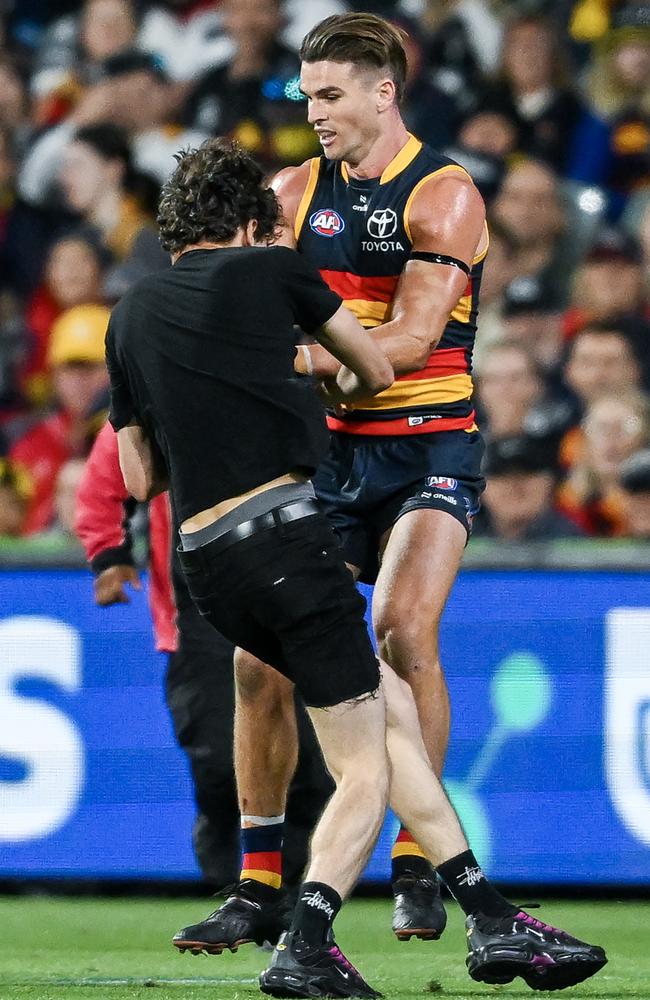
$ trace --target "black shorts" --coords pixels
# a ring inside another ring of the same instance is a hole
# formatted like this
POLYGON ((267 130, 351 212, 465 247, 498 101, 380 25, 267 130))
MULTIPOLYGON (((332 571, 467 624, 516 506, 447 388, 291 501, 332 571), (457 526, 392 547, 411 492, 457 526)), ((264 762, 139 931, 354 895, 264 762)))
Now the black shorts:
POLYGON ((481 465, 484 447, 480 432, 447 431, 408 436, 375 436, 332 433, 329 454, 319 467, 313 481, 316 494, 330 522, 340 537, 346 561, 360 569, 362 582, 374 583, 378 570, 378 550, 381 537, 403 514, 416 509, 427 508, 445 511, 461 523, 470 537, 473 518, 480 508, 480 497, 484 487, 481 465))
POLYGON ((379 669, 364 620, 365 602, 356 588, 335 535, 323 514, 316 514, 265 529, 224 548, 225 535, 195 550, 178 552, 191 596, 201 614, 226 638, 278 669, 294 683, 308 706, 329 707, 374 691, 380 684, 379 669))

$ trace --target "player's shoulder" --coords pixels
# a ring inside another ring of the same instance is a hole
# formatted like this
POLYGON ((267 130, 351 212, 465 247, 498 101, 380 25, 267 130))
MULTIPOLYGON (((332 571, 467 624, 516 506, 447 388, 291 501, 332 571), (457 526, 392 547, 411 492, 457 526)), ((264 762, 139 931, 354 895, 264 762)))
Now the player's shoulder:
POLYGON ((485 207, 483 199, 470 174, 460 163, 424 144, 421 153, 419 178, 414 184, 407 205, 406 213, 408 225, 420 221, 425 224, 429 224, 442 213, 451 217, 457 214, 459 222, 468 216, 480 216, 484 219, 485 207))
POLYGON ((281 200, 289 196, 300 198, 306 187, 311 173, 320 158, 313 158, 305 161, 301 165, 284 167, 275 174, 271 182, 271 186, 281 200))
POLYGON ((442 186, 478 192, 470 173, 462 164, 430 146, 423 144, 419 157, 419 170, 420 178, 416 185, 420 189, 430 191, 442 186))

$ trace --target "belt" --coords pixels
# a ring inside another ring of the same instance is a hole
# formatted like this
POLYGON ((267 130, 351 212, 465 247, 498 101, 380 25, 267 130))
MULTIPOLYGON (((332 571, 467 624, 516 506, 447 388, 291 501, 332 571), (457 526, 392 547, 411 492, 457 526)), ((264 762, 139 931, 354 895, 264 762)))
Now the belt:
POLYGON ((192 550, 178 550, 182 562, 185 557, 190 559, 204 551, 214 552, 222 550, 259 532, 307 517, 313 516, 321 512, 318 503, 313 499, 300 499, 286 504, 235 526, 199 548, 192 550))

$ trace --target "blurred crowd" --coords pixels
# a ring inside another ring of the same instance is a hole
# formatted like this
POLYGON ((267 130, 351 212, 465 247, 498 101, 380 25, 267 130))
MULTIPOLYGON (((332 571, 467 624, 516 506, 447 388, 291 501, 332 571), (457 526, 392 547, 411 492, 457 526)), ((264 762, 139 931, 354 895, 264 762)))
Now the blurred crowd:
POLYGON ((491 241, 481 293, 481 314, 475 356, 476 405, 487 441, 485 507, 474 523, 476 536, 515 541, 589 536, 650 538, 650 4, 609 0, 510 0, 159 0, 50 0, 0 0, 0 537, 70 537, 76 486, 94 436, 105 420, 107 379, 103 359, 103 340, 110 307, 137 278, 168 263, 156 240, 155 215, 159 187, 174 167, 174 152, 216 134, 234 135, 272 171, 320 152, 299 91, 299 41, 322 17, 349 9, 374 11, 400 24, 408 33, 409 78, 403 113, 410 130, 467 167, 487 201, 491 241))

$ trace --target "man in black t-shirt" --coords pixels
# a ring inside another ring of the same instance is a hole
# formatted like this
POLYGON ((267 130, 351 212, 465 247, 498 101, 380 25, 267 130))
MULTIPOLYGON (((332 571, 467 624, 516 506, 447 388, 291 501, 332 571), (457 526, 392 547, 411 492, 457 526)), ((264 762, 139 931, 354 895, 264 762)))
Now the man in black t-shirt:
MULTIPOLYGON (((332 943, 331 924, 344 896, 356 882, 378 834, 387 802, 386 711, 379 671, 363 618, 363 606, 328 523, 319 511, 308 479, 326 452, 327 438, 322 409, 310 384, 294 374, 294 323, 323 342, 347 367, 321 392, 333 403, 383 389, 392 381, 392 366, 339 300, 297 254, 285 248, 253 245, 273 238, 280 212, 274 194, 261 186, 261 172, 245 153, 219 139, 183 156, 160 202, 161 237, 175 265, 136 284, 113 310, 105 345, 111 381, 111 422, 117 432, 121 466, 128 492, 143 501, 168 485, 180 538, 179 555, 192 597, 201 614, 223 634, 284 672, 302 693, 337 787, 312 842, 312 858, 290 931, 305 982, 316 977, 328 992, 339 983, 353 995, 376 996, 332 943)), ((249 848, 252 856, 265 854, 259 837, 249 848)))

